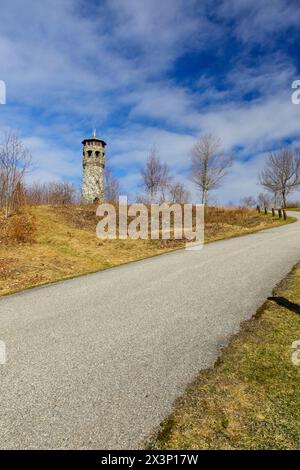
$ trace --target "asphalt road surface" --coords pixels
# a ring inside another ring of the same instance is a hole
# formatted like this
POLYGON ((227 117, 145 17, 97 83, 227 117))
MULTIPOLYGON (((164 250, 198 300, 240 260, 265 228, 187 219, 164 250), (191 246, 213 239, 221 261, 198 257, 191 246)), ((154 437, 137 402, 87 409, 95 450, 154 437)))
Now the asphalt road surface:
POLYGON ((144 440, 170 411, 174 400, 201 369, 211 366, 217 358, 219 350, 238 329, 242 321, 250 318, 271 293, 274 287, 291 269, 300 258, 300 220, 297 223, 207 245, 200 251, 180 251, 48 286, 27 291, 0 299, 0 339, 6 343, 7 363, 0 366, 0 449, 140 449, 144 440))

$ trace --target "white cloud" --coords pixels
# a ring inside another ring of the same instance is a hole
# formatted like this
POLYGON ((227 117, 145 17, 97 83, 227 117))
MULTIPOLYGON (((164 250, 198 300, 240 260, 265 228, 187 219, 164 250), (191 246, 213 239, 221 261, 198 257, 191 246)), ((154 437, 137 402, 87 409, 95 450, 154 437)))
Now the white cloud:
POLYGON ((39 181, 43 178, 43 182, 48 179, 49 180, 53 179, 58 180, 71 179, 76 179, 80 177, 81 173, 81 155, 79 152, 77 156, 71 151, 65 149, 63 150, 57 146, 50 146, 42 139, 35 137, 29 137, 23 139, 24 144, 30 151, 32 155, 32 170, 28 177, 28 181, 39 181))
POLYGON ((131 130, 125 131, 117 136, 111 136, 112 143, 110 152, 112 153, 111 162, 114 167, 119 166, 124 169, 134 164, 143 165, 145 162, 150 150, 154 147, 162 160, 178 171, 187 166, 189 159, 189 154, 195 138, 192 135, 184 134, 148 127, 136 127, 131 130))
POLYGON ((256 152, 262 153, 280 144, 281 139, 294 138, 298 133, 300 108, 290 103, 290 84, 296 78, 296 69, 291 59, 279 50, 268 58, 264 55, 251 61, 248 56, 250 44, 259 41, 272 41, 272 37, 295 26, 299 7, 296 2, 286 2, 282 0, 238 0, 216 2, 191 0, 109 0, 92 4, 79 0, 27 0, 25 9, 23 0, 1 0, 0 19, 1 23, 0 42, 1 76, 7 83, 7 105, 0 108, 0 124, 2 130, 6 127, 18 128, 35 158, 38 167, 29 178, 79 180, 81 175, 81 153, 80 142, 84 131, 95 126, 108 144, 107 150, 113 167, 128 191, 136 190, 139 175, 138 168, 145 160, 150 148, 154 145, 162 159, 170 165, 177 177, 187 181, 186 175, 189 159, 189 152, 195 138, 205 131, 220 135, 226 148, 240 146, 239 158, 219 194, 226 199, 236 199, 253 192, 261 158, 251 156, 256 152), (222 44, 226 34, 234 34, 242 46, 223 77, 223 87, 219 86, 218 77, 198 63, 196 76, 190 76, 190 83, 178 82, 171 73, 184 53, 211 51, 212 47, 219 48, 222 55, 222 44), (257 93, 257 99, 247 102, 242 100, 245 93, 257 93))
POLYGON ((288 0, 256 0, 232 0, 229 2, 223 1, 217 11, 220 18, 234 21, 233 31, 239 39, 246 43, 250 42, 259 43, 264 41, 273 40, 275 36, 294 27, 298 27, 300 10, 298 1, 288 0))
POLYGON ((227 105, 206 114, 201 117, 201 126, 203 131, 215 133, 220 136, 227 147, 237 146, 250 146, 254 149, 264 145, 268 146, 273 142, 293 136, 297 135, 299 131, 299 123, 300 108, 291 103, 291 96, 289 90, 286 93, 280 94, 265 100, 261 99, 256 102, 247 104, 227 105))

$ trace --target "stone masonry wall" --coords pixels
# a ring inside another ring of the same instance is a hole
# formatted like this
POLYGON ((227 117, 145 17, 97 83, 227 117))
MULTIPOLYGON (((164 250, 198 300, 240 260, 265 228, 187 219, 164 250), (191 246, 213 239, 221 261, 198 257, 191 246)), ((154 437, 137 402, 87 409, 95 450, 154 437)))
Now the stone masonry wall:
POLYGON ((105 149, 101 141, 91 140, 85 143, 83 150, 83 170, 82 193, 82 203, 93 203, 97 198, 102 203, 104 199, 104 179, 105 157, 105 149))

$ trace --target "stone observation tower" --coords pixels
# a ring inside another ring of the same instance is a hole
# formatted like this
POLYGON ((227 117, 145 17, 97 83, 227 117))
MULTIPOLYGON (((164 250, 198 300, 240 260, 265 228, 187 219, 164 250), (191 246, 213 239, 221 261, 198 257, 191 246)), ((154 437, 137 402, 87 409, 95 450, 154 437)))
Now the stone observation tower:
POLYGON ((105 157, 105 151, 106 143, 96 137, 96 131, 94 131, 93 137, 83 140, 83 170, 82 193, 82 203, 88 203, 103 202, 104 198, 104 179, 105 157))

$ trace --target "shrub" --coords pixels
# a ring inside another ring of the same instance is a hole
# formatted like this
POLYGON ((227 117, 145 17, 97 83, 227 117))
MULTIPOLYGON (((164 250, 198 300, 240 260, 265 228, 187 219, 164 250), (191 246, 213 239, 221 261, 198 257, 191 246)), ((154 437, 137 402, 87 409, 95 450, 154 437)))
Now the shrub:
POLYGON ((0 240, 1 242, 6 244, 23 243, 32 243, 35 241, 36 229, 36 225, 35 218, 32 214, 27 211, 23 211, 16 214, 6 219, 1 219, 0 240))

